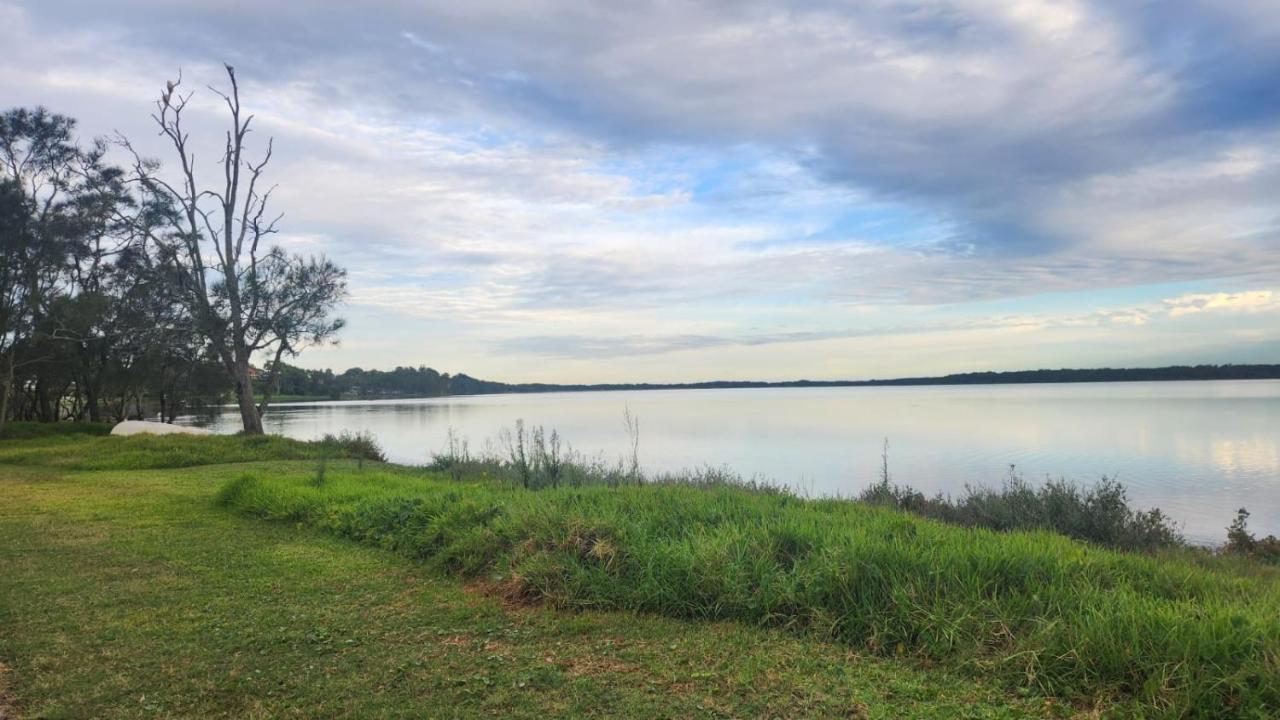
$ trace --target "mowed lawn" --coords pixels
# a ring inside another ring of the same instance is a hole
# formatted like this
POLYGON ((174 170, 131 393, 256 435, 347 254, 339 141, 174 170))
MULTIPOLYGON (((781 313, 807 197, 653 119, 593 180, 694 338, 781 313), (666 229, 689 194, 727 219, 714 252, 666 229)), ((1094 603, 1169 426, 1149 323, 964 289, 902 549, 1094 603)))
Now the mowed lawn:
MULTIPOLYGON (((700 717, 997 718, 1091 716, 1094 712, 1036 698, 1019 698, 974 678, 911 661, 858 656, 846 647, 731 623, 693 622, 622 613, 568 611, 508 605, 479 588, 438 577, 403 557, 294 526, 248 519, 215 506, 214 495, 223 484, 249 470, 264 476, 315 465, 309 461, 201 465, 187 468, 116 471, 80 471, 47 465, 0 464, 0 718, 272 717, 700 717)), ((14 451, 26 440, 0 442, 14 451)))

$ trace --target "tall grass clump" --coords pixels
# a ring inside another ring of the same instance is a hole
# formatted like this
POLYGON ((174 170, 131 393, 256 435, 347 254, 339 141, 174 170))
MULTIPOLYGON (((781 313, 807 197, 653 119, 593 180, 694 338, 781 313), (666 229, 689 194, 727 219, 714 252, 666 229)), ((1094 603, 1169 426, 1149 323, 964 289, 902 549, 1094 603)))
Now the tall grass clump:
MULTIPOLYGON (((541 426, 528 427, 522 419, 516 421, 514 427, 501 431, 499 438, 500 450, 473 452, 466 440, 450 428, 443 452, 434 454, 428 468, 446 473, 455 479, 484 478, 514 485, 529 490, 597 485, 616 487, 654 482, 674 482, 684 479, 694 483, 705 482, 714 473, 703 471, 648 477, 642 472, 639 460, 639 420, 628 410, 624 415, 624 428, 627 434, 628 453, 611 462, 602 455, 590 457, 576 451, 553 429, 549 431, 541 426)), ((727 471, 716 471, 715 476, 724 479, 732 475, 727 471)))
POLYGON ((863 491, 857 499, 868 504, 888 507, 955 524, 1004 531, 1024 529, 1046 529, 1074 538, 1124 550, 1146 551, 1181 546, 1184 541, 1175 523, 1159 509, 1136 510, 1130 506, 1124 485, 1105 476, 1096 485, 1084 486, 1064 480, 1048 480, 1043 486, 1033 487, 1012 467, 1000 487, 967 486, 963 495, 956 499, 938 494, 931 497, 909 487, 892 483, 888 475, 887 459, 879 481, 863 491))
POLYGON ((335 457, 343 457, 363 461, 386 462, 387 458, 382 448, 372 433, 344 431, 336 435, 326 433, 318 442, 322 447, 331 451, 335 457))
POLYGON ((1272 580, 1225 572, 1172 555, 1160 557, 1113 551, 1042 530, 997 531, 942 523, 858 502, 804 499, 785 493, 754 492, 714 481, 700 487, 657 483, 545 488, 533 493, 514 483, 459 482, 437 472, 425 476, 331 468, 322 487, 308 471, 238 478, 221 492, 221 503, 242 513, 312 526, 418 559, 440 573, 484 579, 512 599, 575 608, 625 609, 685 618, 731 619, 839 640, 861 651, 949 663, 1039 693, 1091 702, 1120 702, 1144 717, 1273 718, 1280 710, 1280 586, 1272 580))
POLYGON ((468 440, 451 428, 447 432, 446 446, 442 451, 434 454, 427 468, 444 473, 456 480, 461 480, 465 477, 476 479, 498 479, 507 475, 503 460, 492 453, 473 453, 468 440))

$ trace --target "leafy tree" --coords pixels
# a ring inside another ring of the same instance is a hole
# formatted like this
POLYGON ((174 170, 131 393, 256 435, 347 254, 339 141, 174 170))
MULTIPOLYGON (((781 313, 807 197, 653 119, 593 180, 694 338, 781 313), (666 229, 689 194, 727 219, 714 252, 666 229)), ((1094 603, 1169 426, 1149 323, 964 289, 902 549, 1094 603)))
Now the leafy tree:
POLYGON ((103 419, 101 404, 108 379, 116 376, 120 345, 152 330, 152 318, 122 315, 120 298, 137 280, 128 273, 122 272, 117 262, 123 254, 135 250, 143 241, 130 232, 135 202, 129 191, 125 171, 104 162, 106 144, 96 140, 78 159, 77 180, 64 211, 66 230, 66 279, 56 306, 49 313, 55 324, 50 337, 69 346, 70 352, 62 353, 78 388, 76 399, 84 402, 77 410, 76 417, 86 414, 93 422, 103 419))
POLYGON ((167 219, 166 208, 132 192, 129 175, 105 161, 108 145, 99 139, 85 148, 75 142, 73 119, 38 109, 13 109, 0 116, 0 306, 0 422, 11 417, 41 420, 126 418, 147 415, 158 398, 162 418, 170 421, 195 393, 220 394, 226 386, 208 381, 209 348, 181 300, 177 276, 163 261, 165 248, 151 240, 167 219))
POLYGON ((0 116, 0 424, 8 417, 15 388, 15 372, 22 366, 48 359, 30 352, 34 335, 44 317, 44 312, 63 274, 68 238, 75 230, 72 194, 78 183, 78 162, 83 157, 72 138, 74 120, 39 108, 10 110, 0 116))

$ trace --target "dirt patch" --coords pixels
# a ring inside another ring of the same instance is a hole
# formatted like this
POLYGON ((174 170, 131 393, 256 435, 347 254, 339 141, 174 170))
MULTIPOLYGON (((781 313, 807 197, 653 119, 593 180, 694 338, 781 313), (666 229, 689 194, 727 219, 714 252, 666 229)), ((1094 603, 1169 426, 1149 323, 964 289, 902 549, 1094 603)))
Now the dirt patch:
POLYGON ((541 604, 540 599, 528 587, 512 577, 501 581, 476 580, 465 584, 464 589, 472 594, 498 598, 501 602, 504 609, 510 611, 524 609, 541 604))
POLYGON ((461 635, 456 635, 445 638, 440 641, 440 644, 452 647, 468 647, 473 643, 473 639, 468 635, 463 634, 461 635))
POLYGON ((609 657, 589 656, 580 656, 566 659, 565 671, 570 675, 575 677, 628 673, 636 669, 633 665, 609 657))
POLYGON ((0 661, 0 720, 17 720, 18 716, 14 704, 13 699, 9 691, 10 687, 9 680, 11 673, 10 668, 4 663, 0 661))
POLYGON ((483 650, 488 653, 493 654, 510 654, 511 646, 505 642, 497 640, 488 640, 483 645, 483 650))
POLYGON ((1100 720, 1105 709, 1105 704, 1100 700, 1095 700, 1090 707, 1083 704, 1077 705, 1075 713, 1071 715, 1071 720, 1100 720))

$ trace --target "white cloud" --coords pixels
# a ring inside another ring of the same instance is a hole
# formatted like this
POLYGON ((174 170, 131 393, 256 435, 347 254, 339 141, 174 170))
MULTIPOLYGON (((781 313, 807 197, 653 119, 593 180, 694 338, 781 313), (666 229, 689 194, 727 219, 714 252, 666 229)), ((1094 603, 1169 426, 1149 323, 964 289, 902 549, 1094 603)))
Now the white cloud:
MULTIPOLYGON (((419 322, 480 347, 517 347, 523 339, 570 338, 585 359, 628 347, 640 354, 710 357, 731 347, 840 345, 865 352, 878 336, 907 351, 917 335, 939 345, 936 362, 959 361, 942 346, 962 338, 1154 338, 1179 317, 1232 310, 1233 331, 1269 332, 1247 324, 1276 301, 1247 292, 1199 293, 1200 288, 1256 287, 1280 274, 1280 112, 1249 85, 1259 69, 1273 68, 1276 26, 1264 1, 1240 0, 1225 14, 1206 1, 1188 0, 1182 22, 1141 7, 1087 0, 940 0, 924 3, 617 3, 594 9, 561 0, 330 4, 285 1, 248 7, 231 23, 221 2, 137 0, 112 5, 61 0, 16 5, 0 0, 0 36, 11 61, 0 67, 0 94, 21 104, 43 103, 81 118, 85 136, 121 129, 141 143, 152 143, 148 101, 180 65, 192 88, 219 81, 218 61, 237 64, 262 134, 277 135, 274 173, 287 241, 294 249, 332 254, 351 270, 353 311, 396 334, 419 322), (1019 310, 1020 299, 1068 292, 1091 308, 1090 292, 1183 282, 1198 292, 1171 298, 1153 288, 1129 308, 1019 310), (1011 310, 993 316, 974 302, 1004 302, 1011 310)), ((217 103, 207 93, 192 118, 205 169, 219 153, 217 103)))
POLYGON ((1164 304, 1170 317, 1175 318, 1205 312, 1256 312, 1280 310, 1280 299, 1270 290, 1256 290, 1236 293, 1212 293, 1188 294, 1165 300, 1164 304))

